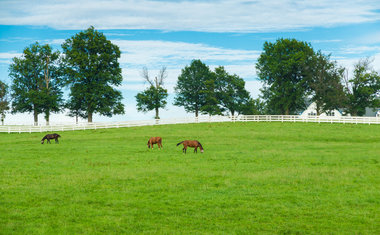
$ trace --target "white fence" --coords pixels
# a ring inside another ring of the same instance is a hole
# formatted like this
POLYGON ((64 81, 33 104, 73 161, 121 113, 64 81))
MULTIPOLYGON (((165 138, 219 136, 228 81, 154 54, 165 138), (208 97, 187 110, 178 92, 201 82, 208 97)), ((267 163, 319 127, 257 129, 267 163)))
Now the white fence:
POLYGON ((342 117, 338 118, 334 117, 320 117, 316 116, 308 117, 301 117, 297 115, 241 115, 239 116, 203 116, 196 118, 195 117, 189 118, 167 119, 146 120, 140 121, 130 121, 106 123, 86 123, 62 125, 40 126, 13 125, 7 126, 0 126, 0 132, 16 133, 29 132, 29 133, 36 132, 52 132, 65 131, 84 130, 93 129, 116 128, 126 127, 145 126, 155 125, 174 124, 202 123, 213 122, 303 122, 326 123, 361 124, 380 124, 380 117, 342 117))

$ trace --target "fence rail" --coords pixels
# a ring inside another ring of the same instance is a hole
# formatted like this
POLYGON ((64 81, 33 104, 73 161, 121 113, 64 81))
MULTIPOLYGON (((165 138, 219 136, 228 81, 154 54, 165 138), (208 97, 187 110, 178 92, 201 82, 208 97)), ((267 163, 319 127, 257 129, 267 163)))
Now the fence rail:
POLYGON ((380 124, 380 117, 322 117, 314 116, 304 117, 296 115, 242 115, 238 116, 206 116, 186 118, 166 119, 160 119, 137 121, 114 122, 110 123, 82 123, 78 124, 56 125, 45 126, 19 125, 0 126, 0 132, 16 133, 33 132, 51 132, 96 129, 113 128, 130 127, 155 125, 176 124, 201 123, 214 122, 303 122, 326 123, 361 124, 380 124))

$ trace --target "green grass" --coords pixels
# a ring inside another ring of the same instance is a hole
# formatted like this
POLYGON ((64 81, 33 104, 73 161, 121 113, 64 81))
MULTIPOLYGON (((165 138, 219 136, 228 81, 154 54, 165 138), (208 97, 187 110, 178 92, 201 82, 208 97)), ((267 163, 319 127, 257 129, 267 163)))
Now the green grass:
POLYGON ((59 132, 62 136, 60 144, 41 145, 40 141, 45 133, 19 134, 0 133, 0 234, 118 234, 123 233, 198 234, 244 234, 248 233, 283 234, 380 234, 380 125, 358 125, 299 123, 205 123, 201 124, 174 125, 67 132, 59 132), (194 154, 190 148, 185 156, 182 152, 182 147, 175 145, 185 139, 198 139, 205 148, 205 154, 194 154), (149 136, 162 136, 164 149, 148 150, 146 144, 149 136))

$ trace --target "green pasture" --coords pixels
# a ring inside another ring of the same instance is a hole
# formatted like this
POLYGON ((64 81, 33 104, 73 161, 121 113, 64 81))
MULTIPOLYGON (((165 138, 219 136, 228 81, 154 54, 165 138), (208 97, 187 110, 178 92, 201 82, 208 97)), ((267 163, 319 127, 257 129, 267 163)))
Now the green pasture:
POLYGON ((170 125, 128 128, 59 132, 62 137, 59 144, 40 144, 40 140, 47 133, 17 134, 0 133, 0 234, 152 234, 380 234, 380 125, 370 125, 298 123, 203 123, 199 124, 170 125), (190 148, 185 156, 182 152, 182 147, 175 145, 184 139, 198 139, 206 151, 202 154, 194 154, 190 148), (146 144, 149 136, 162 136, 164 149, 149 150, 146 144))

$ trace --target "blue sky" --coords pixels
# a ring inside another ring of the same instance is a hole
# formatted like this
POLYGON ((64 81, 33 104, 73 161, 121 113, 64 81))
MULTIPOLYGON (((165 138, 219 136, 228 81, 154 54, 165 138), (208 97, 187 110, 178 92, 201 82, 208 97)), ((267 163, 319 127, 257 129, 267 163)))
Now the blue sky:
MULTIPOLYGON (((8 68, 12 58, 21 55, 23 49, 34 42, 48 43, 58 50, 63 42, 74 34, 91 26, 104 33, 112 42, 120 47, 122 54, 120 61, 123 73, 123 84, 119 89, 123 92, 126 114, 108 118, 95 116, 93 121, 116 121, 150 119, 154 116, 153 112, 137 113, 134 95, 146 87, 140 75, 141 68, 146 66, 153 78, 162 66, 169 68, 165 86, 170 92, 167 109, 161 111, 161 118, 194 116, 171 104, 174 97, 173 88, 182 68, 190 63, 192 59, 200 59, 212 68, 223 64, 228 72, 236 74, 245 79, 247 88, 253 97, 258 97, 262 85, 256 78, 255 64, 265 41, 273 42, 279 38, 293 38, 311 43, 314 49, 328 54, 341 65, 352 71, 353 64, 362 58, 372 57, 374 70, 380 71, 380 0, 323 0, 319 1, 265 0, 213 0, 203 1, 199 0, 185 1, 134 0, 124 1, 119 0, 103 1, 96 0, 82 1, 75 0, 55 1, 34 1, 0 0, 0 80, 10 83, 8 68)), ((32 123, 32 114, 7 115, 6 123, 32 123)), ((64 114, 52 115, 51 121, 56 123, 74 121, 64 114)), ((39 120, 44 123, 42 115, 39 120)))

